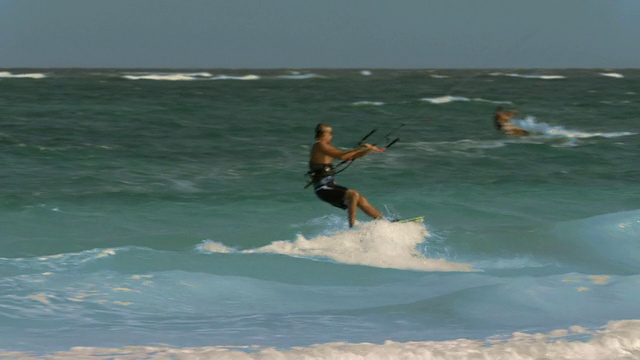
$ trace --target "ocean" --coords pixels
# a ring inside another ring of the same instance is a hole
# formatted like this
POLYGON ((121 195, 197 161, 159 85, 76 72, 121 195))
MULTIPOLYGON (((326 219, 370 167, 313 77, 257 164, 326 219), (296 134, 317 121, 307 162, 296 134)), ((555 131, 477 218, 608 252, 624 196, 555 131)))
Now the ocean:
POLYGON ((640 69, 453 70, 289 69, 4 69, 0 71, 0 358, 21 359, 540 359, 640 359, 640 69), (424 223, 375 222, 359 211, 357 225, 349 230, 346 212, 320 201, 305 183, 315 124, 326 122, 334 128, 333 144, 348 150, 362 140, 381 146, 399 140, 385 151, 358 159, 336 177, 339 184, 356 189, 388 218, 425 216, 424 223), (498 106, 519 111, 512 123, 532 132, 531 136, 509 137, 495 130, 492 117, 498 106))

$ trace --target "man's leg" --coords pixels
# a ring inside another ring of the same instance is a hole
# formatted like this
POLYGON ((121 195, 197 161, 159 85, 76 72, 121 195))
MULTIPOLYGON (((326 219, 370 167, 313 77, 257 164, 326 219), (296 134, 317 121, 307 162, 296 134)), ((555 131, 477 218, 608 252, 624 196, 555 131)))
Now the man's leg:
POLYGON ((353 190, 348 190, 345 195, 345 198, 349 203, 347 210, 348 212, 349 226, 352 227, 355 225, 356 214, 360 197, 359 193, 353 190))
POLYGON ((357 208, 359 208, 372 218, 376 219, 383 218, 382 214, 375 208, 370 204, 366 198, 360 195, 357 191, 351 189, 346 192, 345 197, 349 202, 348 211, 350 228, 354 226, 356 217, 357 208))
POLYGON ((376 219, 383 218, 383 216, 376 208, 371 205, 365 197, 360 195, 359 198, 358 207, 362 210, 369 216, 372 218, 376 219))

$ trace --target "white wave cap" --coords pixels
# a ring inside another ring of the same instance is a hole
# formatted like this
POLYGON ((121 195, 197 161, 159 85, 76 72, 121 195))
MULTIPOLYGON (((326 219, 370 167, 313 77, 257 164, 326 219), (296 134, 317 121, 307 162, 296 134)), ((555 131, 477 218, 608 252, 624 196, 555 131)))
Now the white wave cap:
POLYGON ((255 75, 234 76, 224 75, 219 75, 211 78, 211 80, 238 80, 242 81, 255 80, 259 80, 260 78, 259 76, 255 75))
POLYGON ((352 105, 357 106, 365 106, 369 105, 370 106, 381 106, 386 104, 384 102, 374 101, 358 101, 353 103, 352 104, 352 105))
MULTIPOLYGON (((288 349, 267 348, 249 345, 243 346, 213 346, 194 348, 176 348, 165 346, 128 346, 121 348, 108 348, 74 347, 68 350, 50 354, 45 358, 56 359, 115 358, 120 359, 161 359, 176 358, 188 360, 193 359, 261 360, 314 359, 389 359, 468 360, 482 359, 503 360, 540 360, 544 359, 563 360, 628 360, 640 358, 640 320, 620 320, 610 322, 600 330, 591 330, 578 326, 541 333, 532 334, 515 332, 509 337, 497 336, 486 340, 460 339, 441 341, 416 341, 406 342, 386 341, 380 344, 335 342, 288 349)), ((33 359, 32 354, 28 353, 0 351, 0 357, 16 359, 33 359)))
POLYGON ((197 249, 201 251, 217 253, 230 253, 237 252, 237 250, 233 248, 227 246, 219 242, 218 242, 211 240, 206 240, 201 244, 197 246, 197 249))
POLYGON ((562 137, 570 139, 580 139, 597 137, 612 138, 635 135, 637 133, 623 131, 619 132, 590 132, 566 129, 561 126, 554 126, 544 123, 538 123, 535 118, 536 117, 528 116, 524 119, 515 119, 510 122, 515 125, 529 131, 551 137, 562 137))
POLYGON ((623 75, 619 73, 613 73, 609 72, 611 73, 600 73, 601 76, 616 78, 624 78, 624 75, 623 75))
POLYGON ((210 80, 257 80, 261 78, 256 75, 233 76, 227 75, 217 75, 215 76, 207 72, 197 72, 195 73, 140 73, 123 75, 122 77, 129 80, 145 80, 168 81, 187 81, 210 80))
POLYGON ((42 79, 48 77, 44 74, 40 73, 32 73, 18 74, 14 74, 10 72, 0 72, 0 78, 21 78, 38 79, 42 79))
POLYGON ((495 76, 504 76, 522 78, 528 79, 532 79, 551 80, 566 79, 566 76, 558 75, 536 75, 528 74, 508 73, 494 72, 496 73, 491 73, 488 75, 495 76))
POLYGON ((287 79, 291 79, 295 80, 295 79, 299 80, 308 79, 319 78, 323 78, 325 77, 314 73, 307 73, 303 74, 299 72, 295 71, 287 75, 279 75, 278 78, 287 79))
POLYGON ((268 245, 255 249, 244 250, 243 253, 274 253, 294 256, 324 258, 329 258, 339 263, 406 270, 429 271, 461 271, 465 272, 474 271, 469 264, 450 262, 444 259, 431 259, 426 257, 416 249, 416 245, 424 242, 429 233, 421 223, 394 223, 383 220, 360 223, 356 228, 325 236, 308 239, 299 234, 295 241, 276 241, 268 245))
POLYGON ((432 98, 423 98, 420 100, 425 101, 435 104, 441 104, 450 103, 456 101, 471 101, 467 98, 463 97, 446 95, 447 96, 443 96, 432 98))
POLYGON ((197 77, 192 76, 188 74, 150 74, 148 75, 124 75, 123 78, 130 80, 146 80, 167 81, 186 81, 197 80, 197 77))

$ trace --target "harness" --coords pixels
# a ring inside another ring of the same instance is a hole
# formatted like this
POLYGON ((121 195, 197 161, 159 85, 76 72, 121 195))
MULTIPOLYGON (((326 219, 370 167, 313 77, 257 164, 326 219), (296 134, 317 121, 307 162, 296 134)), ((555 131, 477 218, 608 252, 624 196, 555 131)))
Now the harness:
POLYGON ((307 186, 307 187, 312 184, 314 185, 314 190, 322 186, 334 181, 333 177, 336 173, 335 169, 333 164, 318 164, 309 162, 309 166, 310 170, 306 174, 311 180, 307 186))

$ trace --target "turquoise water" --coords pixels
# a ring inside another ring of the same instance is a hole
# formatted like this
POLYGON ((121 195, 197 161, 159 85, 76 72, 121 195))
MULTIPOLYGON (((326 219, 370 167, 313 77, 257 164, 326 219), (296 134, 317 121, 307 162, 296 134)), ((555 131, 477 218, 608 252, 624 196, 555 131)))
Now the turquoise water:
POLYGON ((370 357, 465 359, 482 354, 491 358, 611 358, 640 358, 640 167, 639 162, 640 70, 298 70, 174 70, 0 70, 0 163, 0 355, 13 358, 48 357, 191 358, 225 356, 232 358, 345 358, 358 353, 370 357), (318 200, 303 178, 317 122, 332 124, 335 145, 350 148, 373 129, 377 130, 367 141, 381 145, 400 138, 388 151, 357 160, 337 178, 339 183, 357 189, 387 216, 425 216, 425 224, 372 221, 359 212, 359 226, 348 231, 346 213, 318 200), (491 116, 498 105, 519 110, 514 123, 536 134, 528 137, 507 137, 495 131, 491 116))

